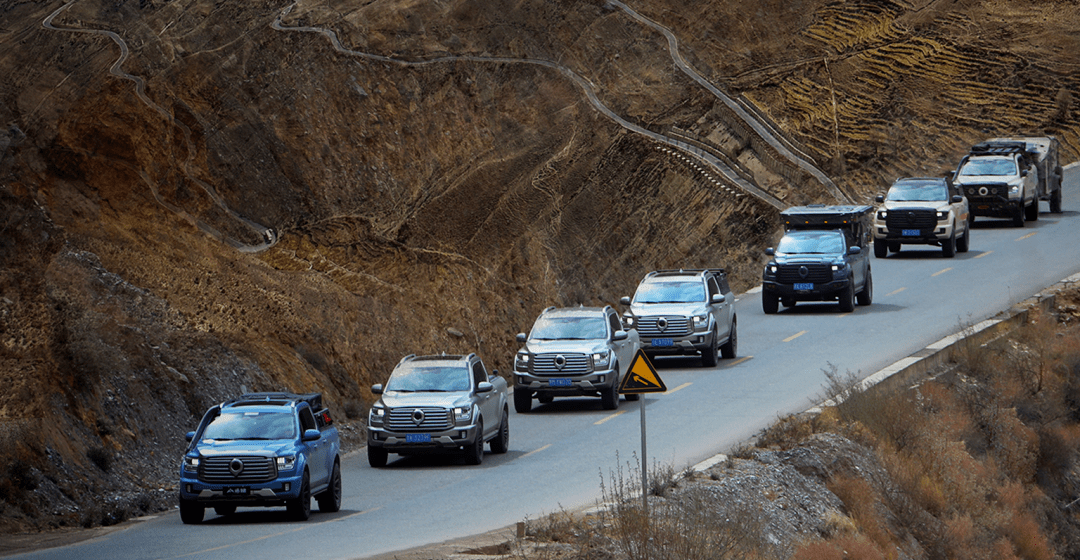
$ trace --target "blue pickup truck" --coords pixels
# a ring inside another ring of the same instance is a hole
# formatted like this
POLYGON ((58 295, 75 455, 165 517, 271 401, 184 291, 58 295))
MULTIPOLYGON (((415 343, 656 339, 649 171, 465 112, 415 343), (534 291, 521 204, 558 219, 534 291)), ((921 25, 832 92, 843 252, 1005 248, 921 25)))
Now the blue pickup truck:
POLYGON ((285 507, 292 518, 305 521, 311 514, 311 496, 315 497, 321 512, 335 512, 340 509, 342 487, 340 463, 340 439, 327 408, 323 407, 321 394, 249 393, 214 406, 205 413, 197 429, 186 436, 189 443, 180 467, 179 509, 184 524, 201 524, 206 507, 213 507, 218 515, 226 516, 234 513, 237 507, 285 507))

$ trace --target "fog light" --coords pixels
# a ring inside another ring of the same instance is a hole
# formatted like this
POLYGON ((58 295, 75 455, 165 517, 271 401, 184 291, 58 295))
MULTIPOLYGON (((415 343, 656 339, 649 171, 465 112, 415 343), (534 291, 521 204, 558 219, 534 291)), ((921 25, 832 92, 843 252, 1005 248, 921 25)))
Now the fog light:
POLYGON ((598 383, 603 384, 605 380, 605 376, 604 375, 600 375, 599 378, 598 383))
POLYGON ((467 435, 467 432, 463 431, 459 432, 459 438, 461 439, 465 439, 467 435))
POLYGON ((291 483, 284 483, 284 492, 289 492, 291 488, 291 483))
POLYGON ((186 485, 186 492, 189 493, 189 494, 194 492, 192 484, 191 485, 190 483, 186 485))

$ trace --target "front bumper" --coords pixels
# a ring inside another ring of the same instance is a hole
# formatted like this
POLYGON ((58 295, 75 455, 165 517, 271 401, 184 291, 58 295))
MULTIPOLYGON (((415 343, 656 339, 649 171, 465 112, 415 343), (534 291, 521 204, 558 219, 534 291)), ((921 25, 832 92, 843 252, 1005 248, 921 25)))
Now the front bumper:
POLYGON ((795 290, 794 285, 775 282, 776 281, 763 280, 762 292, 783 298, 788 298, 798 301, 827 301, 836 300, 842 291, 853 281, 849 277, 825 283, 816 283, 813 290, 795 290))
POLYGON ((615 370, 609 369, 576 376, 541 376, 526 372, 514 371, 514 389, 531 392, 538 395, 563 396, 594 396, 599 394, 601 390, 610 388, 617 381, 618 375, 615 370), (552 385, 554 379, 566 380, 570 384, 560 386, 552 385))
POLYGON ((180 480, 180 499, 195 501, 208 506, 219 505, 232 505, 257 507, 261 506, 270 507, 282 505, 285 501, 299 497, 302 480, 302 469, 296 468, 294 473, 281 474, 274 480, 258 483, 238 483, 234 484, 201 482, 194 473, 182 472, 180 480))
POLYGON ((924 244, 931 245, 938 245, 948 240, 953 235, 953 227, 951 223, 943 224, 939 223, 936 228, 920 229, 918 235, 903 235, 903 231, 892 230, 882 225, 875 227, 874 239, 876 243, 924 244))
POLYGON ((475 443, 476 437, 482 437, 475 424, 456 426, 443 430, 427 432, 409 432, 393 430, 382 426, 369 426, 367 444, 372 447, 384 448, 389 452, 401 454, 418 453, 433 453, 443 451, 453 451, 475 443), (408 442, 408 435, 421 433, 430 435, 430 442, 408 442))
POLYGON ((969 205, 970 211, 974 216, 995 217, 1004 218, 1013 217, 1024 208, 1024 200, 1017 198, 1012 199, 1003 197, 976 197, 972 198, 969 194, 969 205))
POLYGON ((701 331, 682 336, 662 337, 641 337, 641 348, 648 356, 661 355, 690 355, 709 350, 712 346, 712 331, 701 331), (672 341, 670 345, 654 345, 654 340, 666 340, 672 341))

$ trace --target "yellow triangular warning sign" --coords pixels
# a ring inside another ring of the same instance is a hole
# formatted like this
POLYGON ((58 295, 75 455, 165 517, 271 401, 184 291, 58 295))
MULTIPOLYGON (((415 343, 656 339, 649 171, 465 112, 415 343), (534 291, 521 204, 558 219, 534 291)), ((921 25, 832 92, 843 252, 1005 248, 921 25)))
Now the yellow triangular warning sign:
POLYGON ((666 386, 643 351, 639 349, 618 390, 619 394, 634 394, 660 392, 667 392, 666 386))

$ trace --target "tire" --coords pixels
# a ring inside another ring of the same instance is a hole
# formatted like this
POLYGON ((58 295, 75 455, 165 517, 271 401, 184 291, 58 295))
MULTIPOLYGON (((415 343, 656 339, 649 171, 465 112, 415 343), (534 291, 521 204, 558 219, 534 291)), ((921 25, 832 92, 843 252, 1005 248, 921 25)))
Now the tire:
POLYGON ((538 394, 537 397, 538 402, 542 404, 549 404, 553 402, 554 398, 551 394, 538 394))
POLYGON ((707 348, 701 351, 701 363, 703 367, 716 367, 718 360, 718 349, 717 344, 718 334, 714 328, 712 333, 710 342, 707 348))
POLYGON ((214 509, 215 513, 220 516, 228 516, 233 515, 236 511, 237 507, 234 505, 223 505, 219 506, 215 506, 214 509))
POLYGON ((961 253, 965 253, 969 251, 970 245, 970 241, 971 229, 969 225, 966 230, 963 237, 957 241, 957 251, 961 253))
POLYGON ((1022 205, 1015 209, 1014 214, 1013 221, 1013 225, 1017 227, 1024 227, 1025 225, 1026 212, 1022 205))
POLYGON ((875 240, 874 245, 874 256, 877 258, 886 258, 888 254, 888 246, 887 242, 883 241, 879 241, 875 240))
POLYGON ((794 307, 796 304, 796 300, 793 298, 780 298, 780 302, 783 307, 788 308, 794 307))
POLYGON ((298 497, 287 502, 286 507, 288 515, 295 521, 305 521, 310 518, 311 510, 311 503, 310 480, 309 474, 306 469, 302 477, 300 491, 298 497))
POLYGON ((203 520, 205 510, 204 506, 190 500, 180 499, 179 506, 181 519, 184 524, 201 524, 203 520))
POLYGON ((852 312, 855 308, 855 295, 854 284, 852 280, 848 285, 840 294, 839 299, 839 304, 841 312, 852 312))
POLYGON ((720 347, 721 356, 725 359, 734 359, 737 354, 737 317, 733 317, 730 329, 729 338, 727 342, 720 347))
POLYGON ((635 393, 631 394, 628 394, 624 395, 626 401, 631 402, 637 401, 641 399, 641 394, 635 393))
POLYGON ((367 450, 369 465, 374 468, 381 468, 386 466, 388 457, 388 452, 385 448, 379 447, 375 447, 369 444, 367 450))
POLYGON ((471 465, 479 465, 483 462, 484 451, 483 422, 481 418, 477 423, 477 434, 474 442, 466 447, 464 451, 464 459, 466 464, 471 465))
POLYGON ((515 411, 518 413, 528 413, 532 407, 532 398, 531 391, 523 388, 516 388, 514 391, 514 401, 515 411))
POLYGON ((501 423, 498 435, 490 443, 490 448, 492 453, 501 454, 506 453, 509 448, 509 431, 508 410, 503 410, 501 423))
POLYGON ((890 242, 887 246, 889 251, 895 253, 900 251, 902 246, 902 244, 898 242, 890 242))
POLYGON ((1025 217, 1027 221, 1033 222, 1038 220, 1039 216, 1039 202, 1036 197, 1029 206, 1025 207, 1025 217))
POLYGON ((1059 185, 1057 190, 1052 192, 1049 204, 1051 213, 1062 213, 1062 191, 1059 185))
POLYGON ((762 307, 765 314, 775 314, 778 312, 779 304, 779 297, 763 290, 762 293, 762 307))
POLYGON ((618 384, 614 382, 611 386, 605 389, 601 389, 601 399, 602 407, 606 410, 616 410, 619 405, 620 394, 618 392, 618 384))
POLYGON ((955 257, 957 247, 955 226, 948 240, 942 243, 942 253, 945 258, 951 258, 955 257))
POLYGON ((873 297, 873 288, 872 273, 870 268, 868 268, 866 274, 866 279, 863 290, 857 294, 856 298, 859 306, 867 306, 871 305, 873 297))
POLYGON ((329 486, 325 491, 315 496, 318 504, 320 513, 331 513, 338 512, 341 506, 342 488, 342 480, 339 460, 335 458, 329 486))

